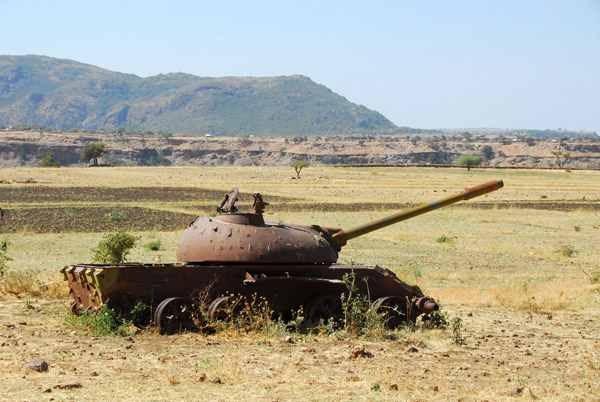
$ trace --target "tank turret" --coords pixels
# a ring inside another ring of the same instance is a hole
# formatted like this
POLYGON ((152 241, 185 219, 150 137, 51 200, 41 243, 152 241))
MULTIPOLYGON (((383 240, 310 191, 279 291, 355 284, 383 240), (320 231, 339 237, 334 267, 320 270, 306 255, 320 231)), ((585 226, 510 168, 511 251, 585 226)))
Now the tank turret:
POLYGON ((240 213, 235 206, 238 195, 237 187, 226 194, 224 200, 217 209, 219 215, 212 217, 200 217, 193 221, 184 232, 179 245, 177 257, 179 262, 194 263, 254 263, 277 264, 331 264, 337 261, 338 253, 348 240, 361 236, 370 232, 460 201, 478 197, 503 187, 503 180, 494 180, 431 203, 396 214, 347 230, 314 225, 308 226, 285 224, 265 221, 262 214, 265 204, 259 193, 255 194, 254 213, 240 213))

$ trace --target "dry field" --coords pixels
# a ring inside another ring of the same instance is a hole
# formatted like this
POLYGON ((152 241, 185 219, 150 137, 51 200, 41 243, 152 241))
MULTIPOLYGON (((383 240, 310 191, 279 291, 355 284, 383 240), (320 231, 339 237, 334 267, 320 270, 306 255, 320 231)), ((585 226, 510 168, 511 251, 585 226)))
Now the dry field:
POLYGON ((177 400, 254 401, 406 401, 600 400, 600 171, 485 170, 372 168, 306 168, 297 181, 291 168, 132 168, 0 169, 0 205, 7 213, 0 225, 0 239, 9 241, 7 269, 12 281, 0 280, 0 400, 46 401, 91 400, 173 401, 177 400), (249 194, 260 191, 269 203, 266 220, 348 227, 393 213, 398 208, 439 199, 468 187, 498 178, 503 178, 506 187, 486 196, 406 221, 351 241, 341 252, 340 262, 375 263, 393 270, 406 282, 417 285, 440 302, 451 318, 460 317, 466 346, 454 343, 451 330, 395 330, 384 337, 338 339, 333 337, 293 334, 290 343, 275 333, 159 336, 150 329, 129 337, 93 337, 67 325, 69 300, 59 270, 64 265, 92 260, 90 250, 104 234, 121 228, 142 237, 140 245, 159 238, 163 247, 158 253, 137 246, 129 260, 173 262, 179 235, 192 215, 210 213, 226 191, 237 185, 243 193, 240 210, 249 209, 249 194), (49 370, 43 374, 21 370, 23 363, 36 357, 49 362, 49 370), (122 214, 120 220, 109 220, 116 210, 122 214))

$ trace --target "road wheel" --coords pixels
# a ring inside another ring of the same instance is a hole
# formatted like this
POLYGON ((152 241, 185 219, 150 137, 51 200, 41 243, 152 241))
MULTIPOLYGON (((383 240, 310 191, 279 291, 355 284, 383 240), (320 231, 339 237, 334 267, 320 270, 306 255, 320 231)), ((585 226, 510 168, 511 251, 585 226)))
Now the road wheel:
POLYGON ((373 303, 373 307, 377 313, 383 314, 386 328, 392 329, 398 327, 407 321, 406 301, 397 296, 386 296, 378 299, 373 303))
POLYGON ((172 297, 164 300, 159 304, 154 314, 154 321, 161 335, 162 334, 172 334, 197 330, 197 328, 193 320, 193 312, 192 303, 187 299, 179 297, 172 297))
POLYGON ((321 320, 326 323, 332 318, 335 321, 339 323, 343 321, 344 317, 342 302, 340 295, 328 295, 317 298, 313 301, 308 309, 310 322, 311 321, 316 324, 320 322, 321 320))

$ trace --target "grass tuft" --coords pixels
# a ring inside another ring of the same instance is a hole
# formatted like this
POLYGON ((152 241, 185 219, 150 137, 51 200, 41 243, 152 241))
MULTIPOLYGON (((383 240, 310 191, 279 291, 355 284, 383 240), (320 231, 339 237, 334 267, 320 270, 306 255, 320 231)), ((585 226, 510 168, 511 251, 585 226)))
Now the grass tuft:
POLYGON ((444 235, 443 235, 437 239, 436 240, 437 243, 445 243, 450 244, 454 243, 454 239, 457 237, 452 237, 444 235))
POLYGON ((145 244, 144 247, 145 248, 152 251, 159 251, 161 248, 161 240, 159 239, 155 240, 153 240, 145 244))
POLYGON ((579 251, 575 249, 576 248, 572 245, 561 245, 559 249, 555 251, 557 253, 565 257, 572 257, 579 253, 579 251))

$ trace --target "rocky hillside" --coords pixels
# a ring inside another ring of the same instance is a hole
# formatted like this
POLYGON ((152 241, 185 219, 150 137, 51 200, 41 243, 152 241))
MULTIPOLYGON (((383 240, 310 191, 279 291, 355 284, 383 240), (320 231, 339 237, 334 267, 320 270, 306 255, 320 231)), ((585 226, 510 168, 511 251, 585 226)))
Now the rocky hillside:
POLYGON ((102 141, 106 143, 108 151, 102 159, 102 163, 134 166, 155 165, 175 166, 204 165, 237 165, 286 166, 294 160, 304 160, 313 165, 368 164, 440 164, 453 165, 462 154, 482 155, 482 166, 501 167, 557 167, 554 151, 568 152, 572 158, 564 166, 572 168, 600 168, 600 140, 561 142, 552 140, 529 143, 518 141, 495 142, 491 140, 466 142, 459 139, 449 139, 445 141, 417 140, 406 137, 387 137, 379 139, 289 138, 210 137, 118 135, 114 134, 98 135, 79 133, 65 133, 57 134, 33 132, 0 132, 0 167, 38 166, 42 152, 52 152, 61 166, 85 165, 80 159, 82 147, 87 143, 102 141))
POLYGON ((327 135, 359 133, 374 133, 397 128, 382 115, 363 106, 354 104, 327 88, 299 75, 263 78, 241 77, 211 78, 179 73, 142 78, 129 74, 124 74, 72 61, 32 55, 26 56, 0 56, 0 126, 40 125, 68 130, 75 129, 110 129, 120 128, 181 133, 195 135, 208 133, 216 135, 327 135))

